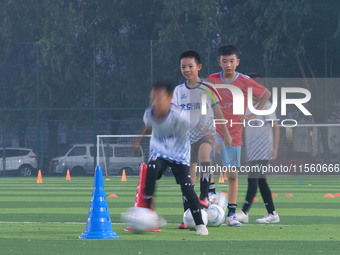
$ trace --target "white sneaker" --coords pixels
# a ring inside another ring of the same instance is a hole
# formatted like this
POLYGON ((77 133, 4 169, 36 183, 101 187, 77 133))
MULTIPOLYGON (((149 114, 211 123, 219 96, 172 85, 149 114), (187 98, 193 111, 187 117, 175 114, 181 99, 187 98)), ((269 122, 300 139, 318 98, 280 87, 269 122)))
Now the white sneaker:
POLYGON ((208 235, 208 230, 206 226, 202 224, 201 225, 197 225, 196 228, 196 235, 208 235))
POLYGON ((231 216, 229 216, 226 218, 226 222, 228 226, 235 226, 237 227, 242 226, 242 223, 237 219, 235 214, 231 216))
POLYGON ((273 214, 268 214, 266 215, 262 218, 256 220, 257 223, 276 223, 280 222, 280 219, 278 214, 274 211, 273 214))
POLYGON ((249 219, 248 214, 247 214, 242 211, 240 211, 235 214, 235 215, 239 222, 244 223, 248 223, 249 219))

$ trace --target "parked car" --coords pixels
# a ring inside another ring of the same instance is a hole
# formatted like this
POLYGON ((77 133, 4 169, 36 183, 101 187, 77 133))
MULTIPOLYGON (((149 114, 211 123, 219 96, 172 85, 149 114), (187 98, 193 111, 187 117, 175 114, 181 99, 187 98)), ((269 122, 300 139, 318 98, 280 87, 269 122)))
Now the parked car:
MULTIPOLYGON (((121 175, 124 169, 127 175, 139 174, 139 168, 141 163, 144 162, 144 157, 141 145, 136 153, 132 152, 130 145, 122 144, 108 144, 100 148, 100 154, 99 163, 103 169, 103 173, 108 172, 108 175, 121 175)), ((96 148, 93 144, 74 144, 67 152, 64 156, 54 158, 51 160, 49 170, 51 174, 65 174, 68 168, 70 170, 71 174, 77 176, 94 174, 95 167, 94 162, 97 155, 96 148)))
POLYGON ((4 152, 4 148, 0 148, 0 169, 1 173, 4 170, 3 167, 4 166, 3 161, 5 158, 6 166, 6 174, 10 175, 14 174, 18 174, 21 176, 31 176, 36 174, 38 165, 38 157, 36 153, 32 149, 28 148, 5 148, 5 154, 4 152))

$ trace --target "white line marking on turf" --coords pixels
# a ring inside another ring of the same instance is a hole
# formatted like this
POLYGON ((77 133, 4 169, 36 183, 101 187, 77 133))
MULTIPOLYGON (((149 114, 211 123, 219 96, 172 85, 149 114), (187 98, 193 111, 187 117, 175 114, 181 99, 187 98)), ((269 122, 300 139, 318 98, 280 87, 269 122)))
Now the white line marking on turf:
MULTIPOLYGON (((87 222, 10 222, 0 221, 0 224, 45 224, 43 223, 52 224, 87 224, 87 222)), ((298 226, 300 225, 289 224, 285 225, 281 224, 244 224, 241 226, 266 226, 281 227, 285 227, 298 226)), ((113 222, 110 224, 115 225, 126 225, 126 223, 113 223, 113 222)), ((167 225, 176 225, 179 223, 167 223, 167 225)), ((222 226, 226 226, 226 224, 222 224, 222 226)))

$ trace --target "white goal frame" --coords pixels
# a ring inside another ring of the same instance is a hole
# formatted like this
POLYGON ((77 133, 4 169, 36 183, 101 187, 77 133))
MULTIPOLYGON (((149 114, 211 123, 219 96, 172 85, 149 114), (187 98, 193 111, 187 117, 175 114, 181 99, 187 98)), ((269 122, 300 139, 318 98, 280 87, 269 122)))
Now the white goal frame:
MULTIPOLYGON (((96 154, 97 152, 96 159, 96 166, 99 166, 100 158, 100 148, 103 148, 103 146, 99 146, 102 144, 100 144, 101 138, 129 138, 146 137, 150 138, 152 136, 150 135, 97 135, 96 138, 96 145, 97 149, 96 154)), ((107 169, 106 165, 105 168, 105 175, 108 176, 107 169)), ((104 156, 104 151, 102 151, 102 152, 104 156)), ((105 164, 106 164, 105 160, 104 163, 105 164)))

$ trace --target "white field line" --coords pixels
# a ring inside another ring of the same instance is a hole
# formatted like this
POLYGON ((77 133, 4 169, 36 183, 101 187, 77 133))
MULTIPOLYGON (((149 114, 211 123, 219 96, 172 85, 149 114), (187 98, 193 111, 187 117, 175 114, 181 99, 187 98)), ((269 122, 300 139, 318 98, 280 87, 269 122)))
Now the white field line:
MULTIPOLYGON (((0 224, 46 224, 44 223, 51 224, 69 224, 80 225, 84 225, 88 223, 84 222, 10 222, 0 221, 0 224)), ((266 226, 264 225, 275 227, 285 227, 298 226, 300 225, 290 224, 285 225, 281 224, 243 224, 242 227, 253 226, 266 226)), ((110 223, 113 225, 126 225, 126 223, 110 223)), ((169 223, 166 225, 176 225, 179 223, 169 223)), ((224 226, 226 226, 226 224, 221 224, 224 226)), ((215 227, 210 227, 213 228, 215 227)))

